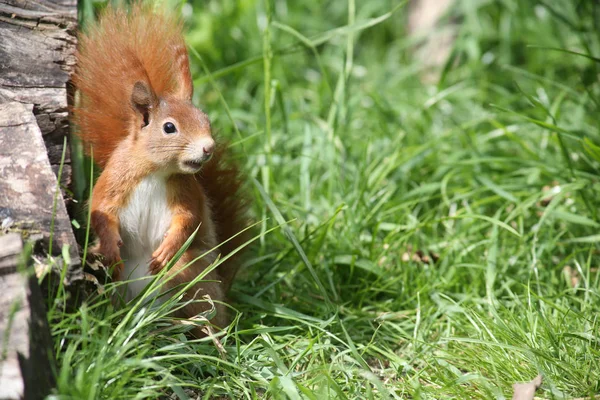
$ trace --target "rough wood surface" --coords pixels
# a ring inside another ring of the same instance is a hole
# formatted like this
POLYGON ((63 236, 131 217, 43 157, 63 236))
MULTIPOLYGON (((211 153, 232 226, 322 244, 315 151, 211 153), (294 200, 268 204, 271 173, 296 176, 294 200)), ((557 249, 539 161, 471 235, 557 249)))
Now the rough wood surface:
POLYGON ((22 241, 20 235, 13 233, 0 237, 0 302, 0 399, 40 399, 49 394, 54 384, 53 371, 54 358, 51 339, 42 298, 35 276, 28 276, 22 272, 16 272, 22 252, 22 241))
MULTIPOLYGON (((60 255, 64 246, 68 244, 70 265, 65 283, 83 280, 83 274, 79 265, 78 251, 62 196, 56 196, 59 187, 55 175, 60 165, 64 139, 69 134, 68 117, 67 83, 75 61, 76 0, 0 0, 0 293, 0 399, 40 399, 49 394, 53 385, 54 359, 43 299, 35 275, 29 271, 29 275, 17 270, 22 251, 22 239, 36 243, 35 256, 43 261, 49 249, 53 255, 60 255)), ((62 184, 66 187, 70 182, 70 158, 67 145, 66 162, 62 176, 62 184)), ((49 273, 50 284, 44 287, 55 288, 57 274, 49 273)))
MULTIPOLYGON (((68 133, 68 120, 66 86, 75 63, 74 55, 76 40, 75 36, 76 24, 76 0, 35 0, 0 0, 0 103, 12 101, 33 105, 33 111, 45 140, 51 164, 56 173, 61 158, 64 138, 68 133)), ((66 165, 63 184, 68 183, 70 176, 70 159, 67 151, 66 165)))
MULTIPOLYGON (((33 106, 15 102, 0 104, 0 227, 2 231, 10 231, 20 233, 25 239, 41 242, 45 251, 51 247, 53 255, 60 255, 63 245, 70 245, 71 266, 79 264, 77 246, 61 195, 55 205, 55 194, 58 187, 56 178, 51 169, 41 134, 32 111, 33 106)), ((80 273, 77 268, 73 273, 80 273)))

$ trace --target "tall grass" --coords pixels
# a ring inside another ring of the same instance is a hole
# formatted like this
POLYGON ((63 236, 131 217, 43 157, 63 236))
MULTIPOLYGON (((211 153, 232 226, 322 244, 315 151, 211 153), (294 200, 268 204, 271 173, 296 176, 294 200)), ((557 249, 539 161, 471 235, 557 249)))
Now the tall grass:
POLYGON ((58 398, 155 398, 172 394, 181 398, 381 398, 507 398, 514 382, 530 380, 540 372, 545 378, 539 396, 558 399, 590 396, 600 393, 598 226, 600 149, 598 63, 600 6, 591 1, 459 0, 442 22, 459 24, 451 56, 437 84, 420 83, 424 68, 413 56, 413 50, 423 39, 406 35, 407 8, 397 1, 342 2, 197 0, 183 5, 190 47, 201 57, 192 57, 196 89, 195 102, 210 114, 217 136, 234 141, 253 193, 253 217, 265 221, 231 295, 239 316, 220 340, 224 353, 209 339, 189 342, 183 334, 184 326, 172 324, 166 312, 137 304, 115 311, 106 296, 52 322, 59 363, 58 398))

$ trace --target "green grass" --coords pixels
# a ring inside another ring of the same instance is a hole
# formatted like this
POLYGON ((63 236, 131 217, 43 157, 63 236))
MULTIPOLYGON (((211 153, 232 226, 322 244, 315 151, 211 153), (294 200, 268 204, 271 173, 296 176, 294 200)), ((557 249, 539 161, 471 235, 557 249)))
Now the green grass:
POLYGON ((422 39, 406 35, 407 8, 397 1, 348 2, 195 0, 185 7, 189 43, 203 59, 192 56, 197 104, 209 113, 217 136, 233 141, 249 178, 257 236, 231 296, 239 317, 220 340, 226 353, 222 354, 210 340, 186 341, 181 325, 172 325, 164 309, 155 310, 136 303, 116 312, 105 295, 70 314, 51 310, 52 330, 59 362, 57 398, 156 398, 174 393, 182 399, 194 392, 203 398, 344 399, 369 398, 510 398, 513 383, 544 375, 540 397, 559 399, 600 395, 600 293, 599 254, 600 87, 598 80, 600 49, 600 7, 591 1, 459 0, 443 23, 460 23, 451 56, 437 84, 420 83, 423 67, 412 54, 422 39), (410 256, 411 248, 437 260, 428 264, 410 256))

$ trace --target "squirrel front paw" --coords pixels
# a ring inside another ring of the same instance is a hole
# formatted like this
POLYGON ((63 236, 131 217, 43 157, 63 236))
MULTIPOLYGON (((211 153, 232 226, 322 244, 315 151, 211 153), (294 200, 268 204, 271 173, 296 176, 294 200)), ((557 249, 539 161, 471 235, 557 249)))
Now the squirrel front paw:
POLYGON ((152 274, 156 274, 162 270, 175 255, 182 245, 181 241, 177 239, 177 235, 171 235, 168 233, 165 234, 165 238, 161 244, 152 255, 149 267, 149 272, 152 274))
POLYGON ((97 253, 101 255, 104 261, 104 265, 108 268, 112 266, 113 268, 112 277, 113 281, 121 279, 121 274, 124 267, 120 255, 120 247, 124 244, 120 238, 115 239, 117 240, 105 241, 100 241, 99 246, 95 249, 97 253))

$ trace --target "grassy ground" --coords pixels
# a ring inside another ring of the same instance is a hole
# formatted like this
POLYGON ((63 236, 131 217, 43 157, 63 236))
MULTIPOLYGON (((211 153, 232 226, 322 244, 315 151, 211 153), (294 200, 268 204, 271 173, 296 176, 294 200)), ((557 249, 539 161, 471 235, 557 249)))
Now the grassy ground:
POLYGON ((187 342, 182 334, 175 335, 163 310, 150 310, 137 304, 115 312, 107 301, 86 305, 73 314, 51 313, 59 363, 58 395, 62 398, 153 398, 173 393, 183 399, 192 390, 203 398, 345 399, 368 398, 511 398, 511 384, 544 375, 539 397, 560 399, 600 394, 600 311, 598 227, 600 151, 598 67, 600 6, 591 1, 539 0, 459 0, 443 23, 460 23, 451 58, 436 85, 419 82, 424 69, 411 54, 420 39, 406 35, 407 8, 392 0, 353 2, 195 0, 183 9, 189 24, 188 42, 203 58, 193 57, 197 104, 209 112, 218 136, 233 140, 250 179, 254 216, 262 225, 232 294, 239 317, 222 339, 223 355, 211 341, 187 342), (549 48, 568 49, 582 54, 572 54, 549 48))

